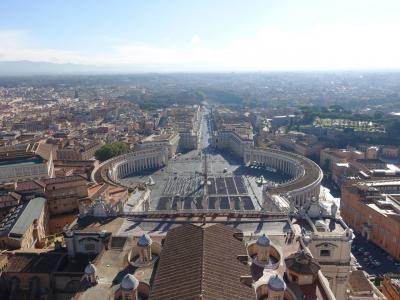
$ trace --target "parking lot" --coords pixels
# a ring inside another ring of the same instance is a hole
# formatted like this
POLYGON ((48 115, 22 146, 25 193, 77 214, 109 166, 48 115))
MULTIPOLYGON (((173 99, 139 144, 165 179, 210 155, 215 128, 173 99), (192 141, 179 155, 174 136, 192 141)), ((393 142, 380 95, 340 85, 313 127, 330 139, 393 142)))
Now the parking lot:
POLYGON ((388 273, 400 273, 400 263, 393 258, 383 250, 373 243, 368 241, 363 237, 359 234, 355 233, 356 237, 353 242, 352 249, 352 253, 355 257, 359 265, 358 269, 362 269, 372 276, 379 277, 383 277, 383 274, 388 273))

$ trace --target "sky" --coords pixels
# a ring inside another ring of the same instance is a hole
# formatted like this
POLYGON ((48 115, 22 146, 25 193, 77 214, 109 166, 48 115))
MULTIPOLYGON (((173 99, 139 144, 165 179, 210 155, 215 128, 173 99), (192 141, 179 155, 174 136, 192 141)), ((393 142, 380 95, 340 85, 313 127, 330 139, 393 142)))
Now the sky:
POLYGON ((202 0, 69 0, 0 0, 0 61, 12 61, 27 60, 32 61, 132 68, 150 65, 154 70, 219 71, 268 71, 291 70, 353 70, 400 69, 400 1, 395 0, 202 0))

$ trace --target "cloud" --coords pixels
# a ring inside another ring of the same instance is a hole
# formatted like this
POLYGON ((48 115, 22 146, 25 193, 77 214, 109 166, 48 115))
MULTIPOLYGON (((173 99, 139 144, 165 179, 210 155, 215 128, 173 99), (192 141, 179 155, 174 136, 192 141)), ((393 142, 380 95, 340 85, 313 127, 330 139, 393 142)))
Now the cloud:
POLYGON ((399 24, 373 24, 361 27, 348 24, 336 24, 307 30, 299 30, 287 31, 274 28, 266 28, 258 32, 254 37, 239 39, 234 44, 230 59, 237 58, 238 63, 245 67, 265 69, 352 69, 400 67, 400 60, 397 54, 400 50, 400 41, 394 38, 399 30, 399 24))
POLYGON ((46 61, 58 63, 83 62, 82 57, 77 53, 65 50, 59 50, 48 48, 40 48, 30 47, 31 39, 29 32, 16 30, 4 30, 0 32, 0 61, 7 61, 28 60, 33 61, 46 61))
POLYGON ((191 44, 196 45, 194 44, 199 44, 200 42, 201 41, 199 36, 197 35, 193 35, 192 39, 191 40, 191 44))
POLYGON ((262 28, 252 35, 238 38, 218 48, 211 49, 207 48, 197 49, 192 52, 197 59, 216 65, 219 69, 232 70, 321 70, 364 69, 389 69, 400 68, 400 58, 398 54, 400 50, 400 40, 395 38, 396 34, 400 29, 400 24, 375 24, 371 23, 367 26, 357 26, 352 24, 336 23, 336 24, 300 30, 285 30, 273 27, 262 28))
POLYGON ((14 61, 23 60, 47 62, 60 63, 69 63, 93 65, 130 64, 166 64, 179 62, 181 56, 173 49, 154 47, 144 43, 122 43, 121 39, 110 38, 106 36, 101 37, 101 41, 105 44, 109 45, 112 50, 105 54, 93 53, 93 55, 85 55, 76 51, 72 51, 60 49, 31 47, 30 42, 31 38, 28 32, 24 31, 0 31, 0 39, 2 42, 0 45, 0 61, 14 61))
POLYGON ((289 30, 273 27, 261 28, 252 35, 244 36, 239 36, 234 39, 211 45, 201 43, 198 35, 192 36, 191 43, 197 47, 182 48, 170 43, 164 47, 156 46, 148 43, 132 42, 124 40, 105 39, 100 42, 104 44, 104 53, 94 53, 87 55, 79 52, 60 49, 32 47, 32 38, 28 32, 22 31, 0 31, 0 60, 24 60, 103 65, 124 65, 128 64, 153 65, 176 65, 183 66, 187 69, 200 70, 208 69, 215 70, 314 70, 367 69, 400 68, 400 40, 396 39, 397 34, 400 30, 400 23, 388 23, 370 24, 366 26, 359 26, 352 24, 336 23, 330 25, 305 29, 293 29, 289 30))

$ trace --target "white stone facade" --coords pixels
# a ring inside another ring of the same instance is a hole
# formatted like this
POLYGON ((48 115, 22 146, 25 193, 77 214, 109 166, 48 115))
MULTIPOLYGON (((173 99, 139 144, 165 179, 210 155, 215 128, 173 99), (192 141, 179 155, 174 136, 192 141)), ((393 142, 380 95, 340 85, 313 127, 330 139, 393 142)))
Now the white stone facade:
POLYGON ((243 139, 236 133, 232 131, 220 131, 212 137, 212 143, 213 147, 220 149, 225 149, 231 151, 243 159, 245 150, 254 147, 254 141, 252 140, 243 139))
POLYGON ((251 164, 255 164, 260 165, 278 170, 292 177, 290 181, 268 189, 268 197, 270 197, 277 194, 283 196, 297 208, 304 207, 308 207, 313 197, 319 197, 320 190, 320 186, 323 176, 322 171, 317 164, 302 156, 283 151, 271 149, 257 149, 252 148, 244 150, 244 163, 248 165, 251 164))
POLYGON ((132 152, 119 157, 118 161, 113 162, 112 164, 110 177, 114 180, 118 180, 119 179, 143 170, 162 167, 167 164, 168 160, 168 151, 164 148, 155 148, 151 149, 132 152))

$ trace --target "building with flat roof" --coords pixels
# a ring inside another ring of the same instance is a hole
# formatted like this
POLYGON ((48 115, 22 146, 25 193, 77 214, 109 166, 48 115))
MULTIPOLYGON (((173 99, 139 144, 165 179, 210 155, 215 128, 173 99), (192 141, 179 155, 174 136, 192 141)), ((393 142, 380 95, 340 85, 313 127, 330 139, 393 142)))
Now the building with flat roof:
POLYGON ((390 181, 378 181, 371 180, 365 181, 348 182, 342 189, 341 202, 341 215, 346 223, 368 240, 374 243, 396 258, 400 258, 400 238, 397 236, 400 231, 400 199, 398 195, 398 190, 400 187, 400 180, 390 181))
POLYGON ((20 249, 41 247, 47 234, 48 218, 47 201, 45 198, 37 197, 24 204, 20 204, 11 210, 9 214, 0 222, 0 249, 20 249))
POLYGON ((179 133, 173 131, 157 135, 155 134, 149 136, 141 140, 135 147, 139 150, 143 150, 159 148, 164 148, 168 150, 168 156, 169 158, 173 157, 176 153, 179 143, 180 138, 179 133))
POLYGON ((13 182, 30 179, 37 179, 53 177, 54 172, 52 144, 36 143, 32 145, 27 145, 25 149, 17 149, 9 150, 6 148, 0 151, 0 183, 13 182))
POLYGON ((96 151, 100 149, 104 143, 100 140, 91 140, 87 141, 75 141, 74 143, 70 143, 69 145, 57 150, 57 160, 88 160, 92 159, 95 155, 96 151))
POLYGON ((348 298, 352 300, 377 299, 375 300, 385 300, 387 299, 370 280, 366 278, 364 271, 360 270, 353 270, 350 274, 347 290, 348 298))

